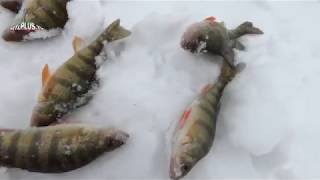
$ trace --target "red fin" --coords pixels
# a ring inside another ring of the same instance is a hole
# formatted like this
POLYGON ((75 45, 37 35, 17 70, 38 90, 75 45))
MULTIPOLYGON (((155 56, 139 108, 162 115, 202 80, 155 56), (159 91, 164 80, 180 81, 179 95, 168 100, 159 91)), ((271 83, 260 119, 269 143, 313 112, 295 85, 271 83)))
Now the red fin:
POLYGON ((50 73, 48 64, 46 64, 43 69, 42 72, 42 86, 43 88, 50 77, 50 73))
POLYGON ((179 121, 179 129, 183 128, 183 127, 187 120, 190 115, 190 114, 192 110, 192 108, 190 108, 185 111, 184 112, 181 117, 179 121))
POLYGON ((213 16, 208 16, 210 17, 205 18, 205 20, 214 21, 217 19, 213 16))

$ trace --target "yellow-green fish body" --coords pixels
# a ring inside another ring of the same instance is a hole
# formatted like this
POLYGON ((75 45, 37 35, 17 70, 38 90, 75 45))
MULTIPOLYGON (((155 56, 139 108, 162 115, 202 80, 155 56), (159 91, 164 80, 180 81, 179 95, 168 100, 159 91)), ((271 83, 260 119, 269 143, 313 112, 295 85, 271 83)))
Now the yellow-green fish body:
POLYGON ((54 123, 68 113, 77 108, 87 103, 93 95, 88 93, 97 82, 96 73, 98 67, 96 63, 96 58, 101 52, 103 48, 103 41, 111 42, 128 36, 130 33, 129 31, 120 26, 120 20, 116 20, 92 43, 88 46, 78 51, 68 60, 56 70, 54 74, 49 77, 44 83, 44 86, 39 98, 39 101, 33 112, 31 126, 46 126, 52 123, 54 123))
POLYGON ((209 85, 204 88, 200 96, 186 109, 178 123, 174 133, 170 166, 170 177, 173 179, 179 179, 185 176, 194 166, 201 159, 207 154, 212 146, 215 134, 216 124, 220 106, 220 101, 224 89, 228 83, 228 82, 232 80, 236 72, 236 70, 232 68, 225 62, 222 67, 220 75, 217 81, 214 85, 209 85))
POLYGON ((12 30, 11 28, 15 27, 27 22, 39 26, 45 30, 51 30, 60 28, 63 28, 68 20, 68 15, 66 6, 69 0, 24 0, 21 8, 19 12, 16 16, 14 21, 10 27, 6 29, 2 36, 4 40, 9 41, 21 41, 25 40, 27 36, 30 32, 34 32, 39 30, 12 30))
POLYGON ((119 147, 125 143, 129 136, 122 131, 108 128, 98 128, 93 126, 83 125, 65 125, 50 126, 39 128, 32 128, 24 130, 0 130, 0 166, 24 169, 32 172, 53 173, 61 173, 77 169, 91 162, 104 153, 119 147))

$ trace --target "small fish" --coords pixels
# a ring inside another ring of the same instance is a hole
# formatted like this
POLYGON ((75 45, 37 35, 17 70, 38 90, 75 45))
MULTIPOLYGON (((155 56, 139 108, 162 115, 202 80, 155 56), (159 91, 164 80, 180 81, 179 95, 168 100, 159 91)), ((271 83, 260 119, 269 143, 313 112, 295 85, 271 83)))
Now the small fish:
POLYGON ((92 96, 89 92, 98 81, 96 78, 96 72, 99 68, 95 57, 100 54, 104 46, 103 42, 105 41, 110 42, 124 38, 130 35, 131 32, 120 26, 120 20, 118 19, 108 26, 104 32, 93 42, 86 47, 82 48, 83 41, 79 38, 75 38, 73 42, 75 53, 72 57, 63 64, 51 75, 47 64, 44 68, 42 74, 42 82, 43 88, 36 106, 33 111, 31 122, 31 126, 46 126, 55 123, 68 113, 75 109, 88 103, 92 96))
MULTIPOLYGON (((59 29, 63 28, 68 20, 68 15, 66 6, 69 0, 24 0, 23 2, 19 0, 11 1, 6 0, 1 3, 1 5, 13 10, 16 11, 20 9, 18 14, 17 14, 13 23, 4 32, 2 36, 4 40, 9 41, 17 41, 17 42, 26 40, 29 34, 29 33, 44 30, 48 30, 59 29), (13 27, 20 26, 25 23, 33 23, 28 25, 30 29, 12 29, 13 27), (35 29, 36 26, 44 29, 35 29)), ((54 34, 57 35, 58 33, 54 34)))
POLYGON ((219 113, 220 101, 224 90, 226 86, 234 77, 240 68, 243 68, 243 64, 239 64, 235 67, 230 67, 225 61, 222 66, 220 76, 215 84, 205 86, 202 91, 199 97, 195 100, 186 109, 182 115, 178 123, 173 136, 172 148, 170 166, 170 178, 176 180, 177 180, 185 176, 196 164, 200 160, 208 153, 212 146, 215 135, 217 118, 219 113))
POLYGON ((18 13, 21 7, 22 3, 23 0, 0 0, 0 5, 5 8, 15 13, 18 13))
POLYGON ((4 129, 0 129, 0 165, 11 168, 18 168, 27 170, 32 172, 51 173, 61 173, 74 170, 83 167, 105 153, 113 150, 119 147, 125 143, 129 137, 129 135, 122 131, 109 128, 99 128, 92 126, 81 124, 51 126, 39 128, 33 128, 22 130, 4 129))
POLYGON ((229 31, 225 26, 223 22, 220 23, 215 21, 215 18, 211 16, 200 22, 195 23, 189 26, 182 36, 181 47, 192 52, 192 53, 199 52, 209 52, 214 54, 221 55, 230 65, 234 65, 234 53, 233 48, 238 48, 236 49, 244 50, 245 47, 237 40, 241 36, 249 34, 264 34, 261 30, 253 26, 252 22, 245 22, 240 25, 235 29, 229 31))

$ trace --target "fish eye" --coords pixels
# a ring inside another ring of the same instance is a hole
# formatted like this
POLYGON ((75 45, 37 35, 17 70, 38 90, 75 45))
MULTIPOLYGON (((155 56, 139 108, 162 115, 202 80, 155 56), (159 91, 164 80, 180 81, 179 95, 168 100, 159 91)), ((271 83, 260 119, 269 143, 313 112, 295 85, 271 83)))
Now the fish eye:
POLYGON ((183 172, 188 172, 190 170, 190 166, 188 165, 183 165, 182 168, 183 172))

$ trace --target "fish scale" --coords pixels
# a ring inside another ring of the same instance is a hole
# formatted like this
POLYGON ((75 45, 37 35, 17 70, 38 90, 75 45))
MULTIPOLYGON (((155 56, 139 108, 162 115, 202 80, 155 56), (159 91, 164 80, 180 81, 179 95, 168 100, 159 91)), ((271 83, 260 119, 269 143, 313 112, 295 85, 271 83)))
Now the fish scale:
POLYGON ((8 143, 6 156, 5 159, 5 163, 12 164, 16 163, 15 162, 17 149, 17 146, 19 142, 20 136, 21 138, 21 133, 19 132, 14 132, 10 138, 10 142, 8 143))
POLYGON ((46 133, 40 133, 42 134, 39 142, 38 143, 37 147, 38 147, 37 151, 38 155, 38 159, 36 165, 30 170, 32 171, 36 171, 37 169, 41 171, 45 170, 49 165, 49 153, 48 153, 50 149, 52 141, 54 135, 55 134, 48 131, 50 130, 47 130, 46 133))
POLYGON ((70 171, 81 167, 89 163, 104 153, 112 150, 124 144, 129 135, 119 130, 104 128, 98 128, 87 125, 59 125, 40 128, 34 128, 22 130, 2 131, 0 128, 0 164, 7 167, 14 167, 28 170, 33 172, 54 173, 58 173, 70 171))
MULTIPOLYGON (((43 132, 34 132, 32 138, 31 143, 27 143, 29 146, 27 154, 28 157, 26 157, 24 158, 28 161, 24 163, 26 164, 26 166, 22 168, 35 169, 36 169, 40 167, 40 162, 43 162, 39 160, 39 154, 40 144, 43 132)), ((24 153, 19 153, 22 154, 24 153)))
POLYGON ((27 159, 29 156, 31 159, 29 160, 32 160, 32 157, 34 154, 29 154, 29 144, 31 144, 34 138, 34 133, 29 133, 31 134, 22 134, 18 142, 17 147, 19 147, 15 155, 15 164, 19 165, 18 166, 24 167, 28 166, 25 164, 29 162, 27 161, 20 161, 23 159, 27 159))

